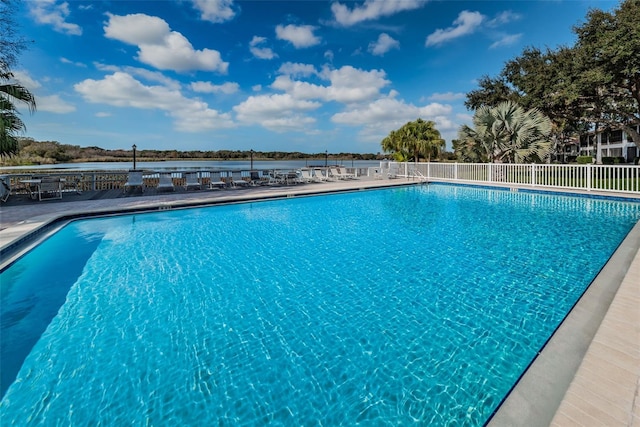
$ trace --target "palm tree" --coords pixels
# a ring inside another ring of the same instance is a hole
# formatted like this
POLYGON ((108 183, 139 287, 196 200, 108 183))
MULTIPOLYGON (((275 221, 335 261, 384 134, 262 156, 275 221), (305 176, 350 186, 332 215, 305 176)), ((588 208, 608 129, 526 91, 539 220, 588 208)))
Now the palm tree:
POLYGON ((540 160, 549 154, 551 146, 549 138, 552 130, 552 121, 537 109, 525 110, 517 104, 507 101, 496 106, 493 110, 496 120, 494 124, 497 133, 501 136, 498 143, 500 151, 500 160, 509 163, 522 163, 530 161, 540 160))
POLYGON ((0 66, 0 157, 16 154, 20 148, 15 134, 26 130, 26 126, 20 118, 14 102, 20 102, 25 103, 32 114, 36 109, 36 104, 35 97, 24 87, 14 81, 14 76, 9 70, 8 66, 3 62, 0 66))
POLYGON ((477 143, 483 139, 476 130, 466 125, 462 125, 458 133, 458 139, 452 142, 454 152, 459 160, 463 162, 478 163, 484 163, 489 161, 487 154, 488 150, 481 144, 477 143))
POLYGON ((409 161, 412 159, 417 163, 420 157, 430 159, 432 155, 438 155, 441 149, 445 147, 445 142, 441 137, 440 133, 435 127, 435 123, 431 121, 425 121, 419 118, 415 121, 406 123, 399 129, 391 131, 389 135, 383 139, 381 144, 384 152, 392 152, 396 161, 409 161))
POLYGON ((404 140, 404 135, 398 130, 392 130, 387 137, 382 140, 381 145, 384 152, 391 152, 395 160, 399 162, 403 162, 407 160, 408 154, 403 150, 404 140))
POLYGON ((435 122, 431 121, 425 121, 419 118, 414 122, 407 124, 414 129, 413 134, 417 142, 415 151, 414 152, 415 162, 418 162, 420 155, 430 161, 432 155, 438 156, 443 148, 445 147, 445 142, 440 133, 435 127, 435 122))
POLYGON ((459 130, 459 138, 462 142, 458 143, 462 150, 459 155, 473 158, 482 153, 481 157, 493 162, 520 163, 539 161, 549 155, 551 145, 549 139, 552 128, 551 120, 537 109, 525 110, 515 102, 507 101, 494 107, 482 106, 476 112, 473 119, 474 129, 464 126, 459 130))

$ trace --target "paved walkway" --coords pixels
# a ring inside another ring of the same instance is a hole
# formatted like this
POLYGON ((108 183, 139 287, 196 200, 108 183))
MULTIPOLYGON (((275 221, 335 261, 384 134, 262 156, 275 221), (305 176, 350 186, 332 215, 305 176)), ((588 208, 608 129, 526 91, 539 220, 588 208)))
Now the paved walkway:
POLYGON ((640 427, 640 256, 637 254, 584 357, 580 366, 551 424, 555 427, 580 425, 585 426, 635 426, 640 427))
MULTIPOLYGON (((490 425, 527 426, 640 426, 640 251, 640 222, 610 261, 493 418, 490 425)), ((70 201, 71 197, 59 202, 35 202, 4 204, 0 207, 0 252, 17 254, 27 240, 25 236, 36 233, 62 216, 181 208, 191 206, 304 195, 326 192, 346 191, 416 183, 402 179, 392 180, 361 179, 353 181, 344 181, 284 187, 257 187, 233 190, 211 190, 126 197, 91 199, 86 197, 82 200, 70 201)), ((11 260, 3 255, 0 266, 11 260)), ((37 243, 37 239, 29 239, 29 244, 37 243)))

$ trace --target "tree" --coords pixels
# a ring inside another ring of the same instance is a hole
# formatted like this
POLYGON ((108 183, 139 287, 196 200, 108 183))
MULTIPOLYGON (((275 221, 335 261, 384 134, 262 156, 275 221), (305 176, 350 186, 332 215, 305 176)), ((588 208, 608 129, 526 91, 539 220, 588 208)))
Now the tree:
POLYGON ((490 150, 486 149, 484 144, 485 136, 484 131, 481 135, 474 129, 466 125, 462 125, 458 133, 458 139, 452 141, 453 149, 457 159, 462 162, 475 163, 485 163, 491 161, 487 154, 490 150))
POLYGON ((407 134, 407 149, 412 155, 416 163, 421 156, 430 161, 432 156, 437 157, 445 146, 445 142, 440 133, 435 126, 435 122, 431 121, 425 121, 419 117, 416 121, 407 123, 403 128, 407 134))
POLYGON ((405 124, 399 129, 391 131, 387 137, 385 137, 381 143, 383 151, 393 153, 395 161, 408 161, 412 159, 416 162, 422 157, 430 161, 432 156, 438 156, 441 151, 445 146, 445 142, 442 138, 433 121, 426 121, 419 118, 416 120, 405 124))
POLYGON ((25 131, 26 127, 20 118, 14 103, 18 101, 25 103, 28 107, 30 112, 34 112, 36 108, 36 102, 34 96, 24 87, 12 81, 13 77, 12 73, 1 69, 0 77, 0 157, 18 153, 19 146, 17 138, 17 133, 25 131))
POLYGON ((17 134, 26 130, 26 126, 20 118, 16 106, 17 102, 26 104, 32 114, 36 109, 36 101, 34 96, 24 87, 14 80, 14 76, 10 68, 16 63, 18 54, 26 47, 26 41, 16 35, 16 26, 12 16, 15 11, 15 0, 0 0, 0 7, 0 157, 16 154, 19 149, 17 134))
POLYGON ((394 160, 401 162, 407 161, 408 157, 407 153, 403 151, 403 144, 402 137, 401 133, 397 130, 392 130, 387 137, 382 140, 381 145, 384 152, 392 153, 394 160))
POLYGON ((507 62, 498 77, 492 78, 485 76, 479 80, 480 88, 468 93, 465 105, 472 110, 485 106, 495 107, 498 103, 509 100, 518 102, 525 109, 537 108, 553 121, 556 146, 561 147, 568 134, 577 134, 591 128, 600 133, 605 126, 611 129, 624 129, 640 148, 640 134, 634 129, 640 122, 640 0, 625 0, 612 13, 594 9, 587 14, 587 21, 582 25, 573 28, 579 39, 574 46, 543 51, 534 47, 527 47, 521 55, 507 62))
POLYGON ((467 158, 473 161, 482 160, 488 160, 492 162, 517 163, 540 161, 547 156, 550 148, 549 137, 552 126, 551 120, 537 109, 525 110, 519 105, 510 101, 506 101, 494 107, 483 106, 478 109, 474 115, 473 121, 475 128, 471 128, 465 125, 459 130, 459 137, 458 148, 460 158, 467 158))
POLYGON ((574 31, 577 35, 576 54, 582 66, 578 82, 579 100, 583 108, 584 117, 593 123, 603 123, 614 129, 623 129, 631 136, 636 146, 640 147, 640 135, 634 127, 640 123, 640 0, 625 0, 612 13, 594 9, 587 14, 587 22, 580 26, 574 27, 574 31))
POLYGON ((504 76, 500 76, 493 78, 485 75, 480 78, 478 82, 480 88, 471 92, 467 93, 464 105, 470 110, 476 110, 483 106, 494 107, 502 102, 509 101, 518 102, 520 97, 504 76))

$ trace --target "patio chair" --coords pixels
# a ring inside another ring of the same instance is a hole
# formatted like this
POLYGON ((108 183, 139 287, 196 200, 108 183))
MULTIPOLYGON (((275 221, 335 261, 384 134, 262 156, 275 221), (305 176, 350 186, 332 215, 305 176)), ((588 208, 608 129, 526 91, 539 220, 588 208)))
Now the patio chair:
POLYGON ((221 189, 226 188, 227 184, 222 178, 221 172, 219 171, 214 171, 210 172, 210 178, 209 189, 221 189))
POLYGON ((62 189, 63 183, 60 178, 52 177, 42 177, 41 182, 37 185, 38 193, 38 197, 39 201, 45 200, 58 199, 62 199, 62 189))
POLYGON ((125 193, 129 190, 135 188, 140 188, 143 193, 145 189, 145 185, 143 179, 143 172, 136 170, 131 170, 128 174, 128 178, 126 183, 124 184, 124 188, 123 192, 125 193))
POLYGON ((185 175, 185 183, 184 187, 186 191, 190 188, 194 188, 201 189, 201 184, 198 179, 198 175, 197 172, 189 172, 183 175, 185 175))
POLYGON ((172 176, 170 172, 162 172, 159 176, 159 182, 157 188, 158 191, 164 190, 168 190, 175 191, 175 188, 173 183, 172 176))
POLYGON ((340 170, 336 167, 333 167, 329 169, 329 174, 328 172, 329 177, 337 180, 341 180, 345 179, 341 174, 339 171, 340 170))
POLYGON ((301 169, 297 172, 299 172, 301 182, 306 183, 320 182, 319 181, 319 180, 311 174, 311 170, 307 169, 301 169))
POLYGON ((327 181, 327 178, 323 173, 321 169, 315 169, 313 170, 314 174, 314 176, 318 182, 323 182, 327 181))
POLYGON ((261 171, 250 171, 250 179, 249 184, 253 186, 259 186, 264 184, 268 182, 269 178, 263 176, 261 171))
POLYGON ((231 185, 234 187, 242 186, 245 187, 249 185, 249 182, 244 179, 243 179, 241 171, 232 171, 231 178, 231 185))
POLYGON ((357 179, 357 177, 355 174, 349 173, 348 173, 346 168, 344 167, 339 167, 338 169, 340 174, 343 178, 344 179, 357 179))
POLYGON ((9 177, 5 176, 1 176, 3 177, 0 177, 0 199, 2 202, 6 202, 10 196, 11 190, 9 177))
POLYGON ((395 164, 390 164, 388 174, 387 172, 387 177, 390 179, 394 179, 398 177, 399 171, 399 165, 394 163, 395 164))

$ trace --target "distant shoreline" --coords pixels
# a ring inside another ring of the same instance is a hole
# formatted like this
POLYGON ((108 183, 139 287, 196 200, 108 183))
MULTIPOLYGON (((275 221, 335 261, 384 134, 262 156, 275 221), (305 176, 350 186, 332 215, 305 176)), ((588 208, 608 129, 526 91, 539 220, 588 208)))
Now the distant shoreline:
MULTIPOLYGON (((267 159, 255 160, 246 159, 234 160, 155 160, 149 161, 145 160, 136 160, 136 169, 151 170, 196 170, 239 169, 243 170, 256 169, 296 169, 306 167, 320 167, 326 165, 330 166, 341 165, 348 167, 372 167, 379 166, 380 160, 323 159, 310 158, 308 159, 286 160, 267 159)), ((74 162, 51 164, 11 166, 0 166, 0 174, 22 173, 30 171, 61 170, 75 171, 84 170, 110 170, 117 171, 133 169, 133 161, 125 161, 107 162, 103 161, 95 162, 74 162)))

